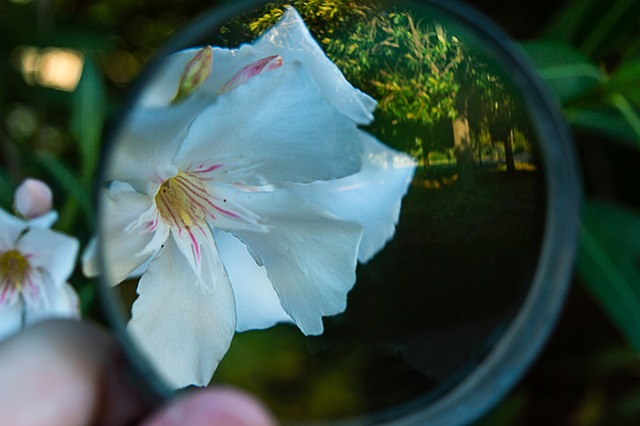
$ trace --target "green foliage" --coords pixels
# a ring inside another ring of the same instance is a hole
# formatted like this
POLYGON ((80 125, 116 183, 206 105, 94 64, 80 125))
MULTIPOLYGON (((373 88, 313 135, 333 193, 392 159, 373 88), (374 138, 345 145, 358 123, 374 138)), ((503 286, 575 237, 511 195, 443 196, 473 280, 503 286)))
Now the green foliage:
POLYGON ((524 43, 525 48, 536 63, 539 75, 548 82, 562 105, 566 116, 570 123, 578 128, 593 131, 616 140, 640 144, 640 97, 638 88, 640 83, 640 63, 638 59, 632 59, 621 62, 612 72, 607 72, 577 50, 569 46, 554 42, 524 43))
POLYGON ((547 41, 531 41, 522 44, 528 54, 536 63, 538 74, 547 81, 560 101, 566 103, 578 98, 596 87, 606 79, 603 73, 586 55, 562 43, 547 41))
POLYGON ((71 125, 80 155, 80 180, 84 188, 89 192, 92 188, 94 175, 97 165, 103 127, 106 116, 106 97, 105 88, 101 73, 90 56, 85 56, 82 76, 71 100, 71 125))
POLYGON ((325 44, 327 53, 355 86, 368 93, 378 100, 380 110, 401 122, 407 121, 430 125, 446 118, 453 119, 456 115, 456 98, 460 88, 455 71, 466 58, 462 45, 456 38, 447 34, 441 26, 428 27, 417 23, 410 12, 397 12, 388 14, 377 14, 368 22, 358 21, 345 38, 336 38, 325 44))
MULTIPOLYGON (((572 0, 559 10, 539 39, 523 45, 536 64, 540 76, 549 83, 565 116, 577 135, 578 149, 584 152, 585 169, 590 184, 584 205, 577 268, 580 280, 628 343, 634 366, 627 369, 637 368, 637 353, 640 348, 640 205, 635 198, 623 195, 625 185, 637 193, 638 169, 637 159, 640 148, 640 33, 637 26, 640 2, 629 0, 572 0), (624 153, 631 159, 624 164, 601 157, 611 150, 624 153), (598 143, 599 151, 590 151, 594 140, 598 143)), ((601 376, 593 387, 601 392, 599 398, 585 399, 579 413, 584 418, 590 412, 589 424, 636 424, 638 417, 638 387, 630 387, 631 392, 623 397, 608 392, 601 376), (600 406, 595 411, 587 407, 600 406)))
MULTIPOLYGON (((348 27, 359 18, 371 16, 374 8, 369 1, 346 0, 295 0, 290 3, 301 15, 318 40, 323 44, 327 42, 329 37, 339 29, 348 27)), ((284 12, 284 6, 277 3, 269 3, 256 14, 256 18, 247 24, 250 33, 257 36, 276 23, 282 16, 284 12)))
POLYGON ((631 211, 605 203, 589 202, 584 207, 580 250, 578 258, 578 269, 583 281, 598 299, 634 349, 640 352, 640 263, 640 216, 637 212, 631 211))

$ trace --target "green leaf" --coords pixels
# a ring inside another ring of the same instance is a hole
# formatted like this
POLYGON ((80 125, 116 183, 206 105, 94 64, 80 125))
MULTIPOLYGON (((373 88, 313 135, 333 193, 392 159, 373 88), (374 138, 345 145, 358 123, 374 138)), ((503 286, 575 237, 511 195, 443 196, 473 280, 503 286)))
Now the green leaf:
POLYGON ((582 281, 602 306, 633 348, 640 352, 640 214, 607 203, 591 201, 586 203, 583 210, 581 239, 577 264, 582 281))
POLYGON ((595 26, 591 28, 587 36, 580 46, 580 50, 588 54, 593 54, 599 48, 606 45, 609 41, 609 38, 617 33, 621 33, 621 21, 632 19, 633 25, 637 25, 637 16, 634 10, 635 5, 637 8, 636 0, 616 0, 618 1, 608 2, 606 11, 599 19, 595 26))
POLYGON ((619 65, 608 81, 604 86, 607 91, 614 92, 618 92, 624 94, 633 102, 640 106, 640 59, 634 59, 625 62, 619 65))
POLYGON ((620 93, 613 93, 608 97, 611 103, 620 113, 624 118, 628 124, 634 131, 638 140, 640 140, 640 116, 636 110, 627 99, 625 96, 620 93))
POLYGON ((575 129, 599 134, 604 136, 613 141, 624 143, 629 143, 636 147, 640 147, 640 137, 624 116, 616 109, 609 106, 597 106, 595 107, 578 107, 566 108, 564 111, 567 122, 575 129))
POLYGON ((543 33, 544 38, 559 40, 568 43, 577 38, 589 16, 598 2, 598 0, 574 0, 566 3, 564 7, 557 12, 550 21, 543 33))
POLYGON ((0 206, 5 206, 7 208, 12 205, 13 199, 14 189, 11 180, 9 176, 4 170, 0 169, 0 206))
POLYGON ((564 103, 572 99, 582 96, 603 82, 605 77, 602 71, 585 56, 576 50, 562 43, 546 41, 534 41, 522 43, 524 49, 535 63, 537 72, 541 78, 548 82, 551 88, 560 101, 564 103))
POLYGON ((106 114, 106 97, 104 84, 101 74, 91 57, 86 55, 81 79, 72 98, 71 127, 75 134, 81 156, 80 175, 80 182, 88 189, 92 187, 92 182, 96 168, 100 149, 101 136, 106 114))
POLYGON ((67 201, 60 211, 59 219, 57 223, 59 229, 66 232, 72 231, 76 220, 78 208, 81 210, 88 224, 93 224, 94 218, 92 203, 89 193, 75 175, 68 167, 53 156, 45 153, 38 153, 35 158, 36 164, 47 172, 52 178, 65 192, 67 201))

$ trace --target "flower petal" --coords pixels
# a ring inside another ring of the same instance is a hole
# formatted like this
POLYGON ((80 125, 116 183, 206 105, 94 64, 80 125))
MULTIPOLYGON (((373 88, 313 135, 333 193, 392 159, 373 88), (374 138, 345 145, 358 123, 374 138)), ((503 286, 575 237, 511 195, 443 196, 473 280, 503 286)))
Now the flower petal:
POLYGON ((172 387, 177 388, 193 385, 203 386, 207 384, 221 359, 227 351, 234 333, 236 321, 232 289, 212 239, 202 243, 202 277, 207 283, 206 288, 202 283, 176 245, 173 238, 169 238, 157 258, 153 260, 139 282, 138 291, 139 296, 132 308, 133 317, 128 328, 143 353, 152 361, 158 372, 172 387))
POLYGON ((243 183, 253 185, 286 181, 307 182, 345 176, 356 172, 360 169, 361 143, 355 123, 337 112, 324 100, 314 82, 297 62, 254 77, 232 91, 217 98, 216 102, 196 119, 190 129, 175 163, 180 169, 193 165, 194 159, 221 164, 217 172, 232 168, 252 166, 250 173, 246 173, 243 183))
POLYGON ((79 248, 79 243, 77 239, 69 236, 46 229, 36 228, 31 228, 19 241, 16 248, 29 259, 30 267, 46 271, 51 280, 53 286, 60 288, 69 277, 75 268, 76 258, 79 248))
POLYGON ((26 222, 9 214, 0 208, 0 251, 6 251, 15 247, 15 245, 20 235, 28 226, 26 222))
POLYGON ((79 318, 79 302, 77 293, 67 282, 61 288, 52 288, 50 287, 42 289, 48 291, 46 304, 36 307, 25 302, 25 324, 27 325, 48 319, 55 318, 79 318))
POLYGON ((313 182, 309 184, 285 184, 285 186, 300 197, 321 205, 344 219, 362 224, 365 229, 358 255, 359 261, 365 263, 378 252, 395 233, 395 226, 398 222, 402 199, 406 193, 415 171, 416 163, 410 156, 389 148, 367 133, 362 132, 364 151, 361 172, 338 180, 313 182))
POLYGON ((220 231, 215 234, 215 240, 221 257, 229 276, 233 289, 235 298, 237 318, 236 331, 244 331, 252 329, 262 329, 270 327, 279 322, 292 322, 292 320, 284 311, 264 267, 259 266, 249 253, 246 246, 238 239, 229 233, 220 231))
POLYGON ((133 191, 115 192, 104 190, 101 200, 100 231, 99 238, 102 245, 103 266, 106 273, 106 278, 111 285, 115 285, 121 282, 133 271, 147 260, 160 246, 165 240, 157 239, 154 245, 149 245, 153 238, 159 231, 153 232, 145 232, 141 229, 131 229, 132 225, 138 222, 143 215, 151 208, 152 202, 148 196, 133 191))
POLYGON ((97 237, 92 237, 87 244, 84 249, 81 256, 81 265, 82 271, 84 276, 90 278, 97 277, 100 273, 100 266, 98 256, 98 245, 99 243, 97 237))
POLYGON ((357 252, 363 230, 361 225, 342 220, 323 208, 298 198, 284 189, 271 192, 237 193, 235 198, 249 209, 261 216, 269 231, 265 233, 253 232, 242 229, 230 231, 243 241, 256 261, 263 265, 285 311, 305 334, 319 334, 323 332, 322 316, 332 315, 345 311, 347 294, 354 284, 357 252))
POLYGON ((126 118, 120 131, 115 138, 113 147, 105 171, 105 180, 117 180, 126 182, 139 192, 146 192, 148 180, 156 175, 158 170, 170 167, 173 159, 179 148, 186 130, 193 120, 205 106, 196 99, 189 98, 184 101, 171 107, 155 108, 141 108, 133 109, 126 118))
POLYGON ((58 213, 54 210, 48 212, 41 216, 32 219, 28 221, 29 227, 50 228, 53 224, 58 218, 58 213))
POLYGON ((0 340, 3 340, 22 329, 23 304, 20 300, 18 303, 14 303, 1 309, 0 310, 0 340))
POLYGON ((302 18, 293 7, 288 7, 280 21, 273 27, 267 31, 253 44, 253 48, 264 56, 269 55, 281 55, 285 64, 295 61, 301 61, 309 71, 333 107, 353 120, 360 124, 369 124, 373 119, 373 111, 378 103, 368 95, 353 87, 334 63, 329 59, 310 33, 302 18))

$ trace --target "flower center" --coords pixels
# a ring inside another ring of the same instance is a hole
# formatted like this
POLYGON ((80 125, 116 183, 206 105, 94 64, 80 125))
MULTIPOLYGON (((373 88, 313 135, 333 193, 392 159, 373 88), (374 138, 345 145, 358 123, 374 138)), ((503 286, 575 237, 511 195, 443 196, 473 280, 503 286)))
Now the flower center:
POLYGON ((203 224, 208 214, 208 208, 210 205, 210 196, 202 180, 187 173, 179 171, 176 175, 166 180, 162 183, 155 196, 154 199, 159 216, 167 225, 181 229, 186 229, 203 224))
POLYGON ((9 286, 16 290, 20 291, 28 275, 30 267, 29 261, 23 254, 16 250, 10 250, 0 254, 0 279, 3 286, 9 286))

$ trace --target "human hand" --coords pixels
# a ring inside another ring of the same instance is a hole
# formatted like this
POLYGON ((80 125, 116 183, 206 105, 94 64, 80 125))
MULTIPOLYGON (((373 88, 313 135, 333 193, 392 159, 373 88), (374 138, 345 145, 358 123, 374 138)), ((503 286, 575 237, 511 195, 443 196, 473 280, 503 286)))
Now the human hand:
POLYGON ((274 426, 275 421, 265 408, 249 395, 234 389, 223 387, 191 392, 167 403, 158 409, 152 410, 128 379, 123 356, 114 338, 104 330, 90 323, 68 320, 53 320, 37 324, 0 343, 0 423, 13 426, 120 426, 129 425, 152 426, 202 426, 206 425, 227 426, 274 426))

